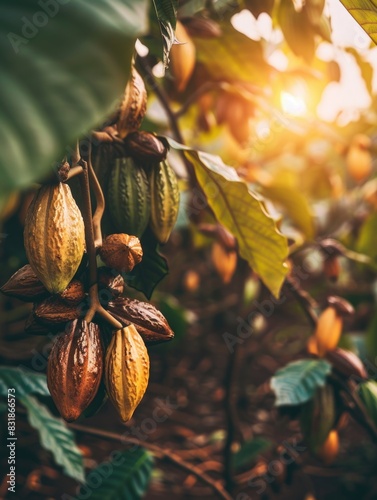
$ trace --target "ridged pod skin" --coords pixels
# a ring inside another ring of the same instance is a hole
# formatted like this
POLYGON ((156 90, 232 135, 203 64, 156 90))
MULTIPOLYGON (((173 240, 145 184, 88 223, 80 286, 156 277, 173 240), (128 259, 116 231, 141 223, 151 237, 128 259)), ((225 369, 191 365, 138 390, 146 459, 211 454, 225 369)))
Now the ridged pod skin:
POLYGON ((75 320, 67 326, 66 331, 57 337, 48 359, 47 382, 50 393, 62 417, 69 422, 76 420, 94 399, 100 384, 103 370, 103 351, 100 338, 100 333, 98 325, 81 320, 75 320))
POLYGON ((127 326, 132 323, 136 328, 138 332, 142 337, 145 343, 150 344, 154 344, 174 339, 174 333, 171 329, 166 319, 160 311, 151 304, 134 299, 119 297, 113 301, 109 302, 107 306, 108 311, 125 326, 127 326))
POLYGON ((43 185, 36 194, 28 210, 25 223, 24 236, 24 241, 27 257, 34 272, 50 293, 61 293, 68 285, 79 267, 84 252, 85 244, 84 223, 79 209, 72 195, 68 185, 60 183, 55 185, 43 185))
POLYGON ((64 323, 70 321, 77 319, 84 310, 79 304, 68 304, 62 300, 59 296, 51 296, 35 306, 34 311, 34 315, 38 322, 45 325, 64 323))
POLYGON ((336 413, 335 403, 333 390, 331 386, 327 385, 322 387, 318 387, 313 398, 303 405, 300 416, 300 423, 302 432, 307 443, 312 451, 315 452, 323 445, 335 423, 336 413))
POLYGON ((127 84, 122 102, 120 107, 120 111, 117 125, 118 133, 121 138, 125 138, 128 133, 135 131, 138 129, 145 114, 147 103, 147 95, 145 85, 143 79, 134 67, 132 67, 131 76, 127 84))
POLYGON ((149 357, 145 344, 133 324, 115 332, 107 351, 105 362, 105 383, 108 395, 111 401, 118 412, 122 420, 126 422, 130 420, 136 408, 143 397, 147 387, 149 378, 149 357))
POLYGON ((113 234, 106 237, 101 248, 100 248, 99 253, 101 258, 106 265, 120 272, 130 272, 135 266, 141 262, 143 254, 143 252, 140 241, 136 236, 125 234, 113 234))
POLYGON ((163 161, 151 168, 150 175, 151 203, 151 209, 150 226, 158 241, 163 244, 167 242, 177 219, 179 206, 179 191, 177 178, 173 170, 167 161, 163 161))
POLYGON ((26 302, 35 302, 47 296, 48 292, 42 283, 38 278, 29 264, 24 266, 11 276, 11 278, 0 288, 1 292, 8 296, 15 297, 26 302))
POLYGON ((151 210, 149 184, 146 174, 143 169, 136 164, 132 158, 117 158, 112 170, 108 188, 108 200, 109 210, 113 220, 114 225, 120 233, 130 234, 140 238, 147 226, 151 210))

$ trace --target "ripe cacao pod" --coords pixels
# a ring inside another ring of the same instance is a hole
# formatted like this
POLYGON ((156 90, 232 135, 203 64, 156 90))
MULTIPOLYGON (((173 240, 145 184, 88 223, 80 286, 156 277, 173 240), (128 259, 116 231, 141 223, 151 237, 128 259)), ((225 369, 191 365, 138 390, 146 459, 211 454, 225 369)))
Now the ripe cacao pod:
POLYGON ((131 234, 140 238, 148 224, 151 210, 149 184, 145 171, 135 163, 132 158, 117 158, 112 170, 108 188, 108 201, 110 214, 113 218, 113 222, 118 231, 122 233, 131 234))
POLYGON ((324 262, 324 273, 325 275, 330 281, 335 282, 337 281, 341 270, 341 268, 338 256, 332 256, 327 258, 324 262))
POLYGON ((134 67, 132 67, 131 75, 126 87, 120 109, 117 125, 119 136, 122 138, 126 137, 128 133, 135 131, 139 128, 146 111, 147 101, 147 94, 143 79, 134 67))
POLYGON ((15 273, 11 277, 0 289, 5 295, 17 298, 26 302, 33 302, 38 301, 44 298, 48 295, 48 292, 42 283, 38 278, 30 265, 25 265, 15 273))
MULTIPOLYGON (((26 333, 33 335, 47 335, 50 333, 51 329, 45 325, 39 323, 35 317, 33 311, 28 317, 25 323, 25 325, 24 329, 26 333)), ((63 329, 63 325, 59 324, 60 325, 63 329)))
POLYGON ((367 379, 368 375, 362 362, 358 356, 352 352, 339 348, 333 350, 326 353, 326 357, 331 363, 334 369, 339 373, 347 377, 353 377, 357 379, 367 379))
POLYGON ((114 270, 108 267, 100 267, 98 270, 98 283, 100 292, 104 290, 109 291, 108 297, 108 301, 112 298, 116 298, 124 292, 125 283, 123 277, 114 270))
POLYGON ((103 351, 100 338, 100 333, 98 325, 81 320, 75 320, 67 325, 66 331, 57 337, 48 359, 47 376, 47 384, 52 397, 62 417, 69 422, 77 419, 94 399, 100 384, 103 370, 103 351))
POLYGON ((332 464, 335 460, 339 452, 339 438, 338 431, 334 429, 335 430, 331 430, 326 440, 316 453, 317 456, 327 465, 332 464))
POLYGON ((300 417, 300 423, 302 432, 307 443, 310 449, 315 452, 320 448, 325 441, 335 422, 336 414, 334 395, 332 387, 326 384, 325 386, 317 388, 313 398, 302 406, 300 417))
POLYGON ((59 294, 59 295, 63 302, 67 303, 69 305, 77 305, 84 301, 86 296, 85 293, 84 285, 81 281, 77 280, 73 280, 64 291, 59 294))
POLYGON ((108 311, 125 326, 134 324, 138 332, 142 337, 145 343, 150 344, 154 344, 174 339, 174 333, 171 329, 166 319, 160 311, 151 304, 134 299, 124 298, 121 297, 110 302, 107 307, 108 311))
POLYGON ((358 182, 362 181, 371 174, 373 159, 370 151, 372 143, 370 138, 364 134, 356 134, 353 138, 346 157, 346 163, 348 174, 352 177, 354 181, 358 182))
POLYGON ((136 236, 125 234, 113 234, 106 237, 101 248, 100 248, 99 253, 102 260, 107 266, 121 272, 130 272, 135 266, 141 262, 143 253, 140 241, 136 236))
POLYGON ((137 131, 127 135, 124 141, 128 153, 138 162, 144 166, 160 162, 166 158, 168 148, 160 139, 150 132, 142 131, 137 131))
POLYGON ((189 81, 194 70, 196 58, 196 51, 195 46, 188 33, 180 21, 177 21, 176 26, 175 35, 177 42, 171 47, 170 56, 170 68, 173 75, 178 92, 183 92, 185 89, 189 81))
POLYGON ((44 325, 47 325, 63 323, 77 319, 84 311, 85 307, 80 305, 74 304, 69 305, 58 296, 52 296, 35 305, 34 311, 34 315, 38 322, 44 325))
POLYGON ((63 291, 72 279, 78 268, 83 256, 85 245, 84 223, 82 217, 68 185, 60 183, 55 185, 44 185, 37 192, 27 212, 24 231, 24 241, 27 257, 33 269, 37 276, 50 293, 58 293, 63 291))
POLYGON ((175 224, 178 215, 179 205, 179 191, 177 178, 173 170, 166 160, 153 167, 150 172, 151 206, 150 226, 159 243, 166 243, 175 224))
POLYGON ((108 395, 123 421, 126 422, 131 419, 134 412, 144 395, 148 384, 149 374, 149 357, 145 344, 133 324, 115 332, 112 339, 106 354, 105 365, 105 382, 108 395))
POLYGON ((317 343, 318 355, 322 357, 329 351, 335 349, 339 341, 342 332, 343 320, 334 307, 329 306, 320 314, 314 336, 315 335, 317 343))

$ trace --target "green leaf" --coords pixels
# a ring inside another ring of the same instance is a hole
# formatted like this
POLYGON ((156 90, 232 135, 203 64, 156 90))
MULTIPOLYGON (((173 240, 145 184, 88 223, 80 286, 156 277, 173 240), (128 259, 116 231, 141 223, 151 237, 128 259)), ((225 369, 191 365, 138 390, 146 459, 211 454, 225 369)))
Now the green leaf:
POLYGON ((296 188, 278 180, 270 184, 262 187, 261 190, 263 195, 273 201, 281 205, 292 220, 303 233, 308 241, 314 238, 315 229, 313 214, 309 203, 306 197, 296 188))
POLYGON ((177 16, 178 0, 153 0, 153 3, 159 26, 162 39, 162 56, 161 58, 166 68, 169 62, 169 54, 172 46, 175 40, 175 31, 177 16))
POLYGON ((92 491, 90 498, 92 500, 138 500, 143 498, 149 483, 153 466, 153 456, 143 448, 139 447, 134 450, 122 451, 115 452, 117 459, 112 462, 105 462, 88 474, 87 479, 89 491, 92 491), (99 487, 95 489, 90 485, 94 484, 90 481, 91 475, 103 479, 99 487))
POLYGON ((1 182, 0 194, 25 186, 47 174, 53 163, 64 155, 72 152, 72 146, 77 138, 102 122, 115 108, 127 83, 136 37, 147 29, 148 1, 114 0, 107 2, 89 2, 82 0, 59 2, 41 2, 37 0, 4 0, 2 3, 0 53, 1 72, 0 77, 1 94, 0 99, 2 138, 0 169, 1 182))
POLYGON ((361 0, 340 0, 343 5, 375 43, 377 43, 377 8, 375 2, 371 1, 361 0))
POLYGON ((366 382, 361 383, 358 388, 358 392, 359 396, 363 403, 370 417, 377 426, 377 382, 371 380, 366 382))
POLYGON ((356 244, 356 249, 358 253, 364 254, 373 259, 373 261, 377 262, 377 213, 372 213, 365 221, 362 226, 360 230, 358 238, 356 244))
POLYGON ((307 401, 313 396, 316 388, 325 384, 326 376, 331 372, 331 366, 327 361, 322 359, 317 360, 307 359, 296 361, 291 363, 276 372, 275 376, 271 380, 271 387, 275 393, 276 397, 275 406, 290 405, 298 405, 307 401))
POLYGON ((35 398, 31 396, 23 396, 20 400, 27 410, 30 425, 38 431, 40 438, 41 445, 46 449, 51 451, 57 464, 61 465, 66 475, 83 483, 85 478, 82 453, 76 445, 73 432, 69 430, 63 420, 52 415, 48 409, 35 398))
POLYGON ((315 45, 314 32, 312 26, 304 9, 300 11, 296 11, 292 0, 281 0, 278 9, 277 15, 279 24, 284 35, 286 42, 294 54, 305 59, 307 62, 311 62, 313 58, 315 50, 315 45))
POLYGON ((253 40, 234 29, 230 23, 221 23, 222 36, 218 38, 210 38, 192 37, 197 50, 197 61, 203 65, 209 77, 216 81, 225 80, 231 82, 237 82, 241 81, 251 83, 255 85, 260 84, 266 84, 269 67, 265 61, 263 55, 263 48, 261 43, 253 40))
POLYGON ((287 272, 285 262, 288 252, 287 242, 285 237, 277 230, 275 222, 266 212, 261 203, 248 189, 246 184, 240 179, 235 169, 225 165, 219 157, 184 147, 169 139, 170 145, 174 148, 184 150, 185 154, 194 166, 197 179, 199 184, 207 198, 208 203, 219 223, 223 225, 237 238, 240 256, 246 260, 268 288, 277 298, 287 272))
POLYGON ((361 75, 369 93, 371 96, 373 93, 373 66, 367 61, 364 58, 355 48, 346 48, 347 52, 353 55, 361 71, 361 75))
POLYGON ((236 470, 244 466, 249 464, 253 461, 262 453, 271 447, 272 443, 270 440, 260 437, 256 437, 242 444, 241 448, 233 456, 233 465, 236 470))
POLYGON ((141 243, 143 250, 143 259, 125 278, 128 285, 144 293, 145 296, 149 299, 151 298, 153 291, 159 282, 167 275, 169 271, 166 259, 159 252, 159 244, 151 231, 148 228, 141 238, 141 243))
POLYGON ((29 370, 24 370, 17 368, 2 366, 0 368, 0 394, 3 396, 7 396, 9 388, 14 388, 16 392, 16 399, 31 394, 38 394, 44 396, 49 396, 50 394, 47 387, 46 376, 29 370))

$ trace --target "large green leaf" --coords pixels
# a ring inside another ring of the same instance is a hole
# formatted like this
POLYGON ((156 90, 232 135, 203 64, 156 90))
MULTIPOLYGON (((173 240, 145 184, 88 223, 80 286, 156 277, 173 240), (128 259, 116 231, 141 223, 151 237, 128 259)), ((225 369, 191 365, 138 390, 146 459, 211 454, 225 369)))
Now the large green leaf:
POLYGON ((364 254, 371 258, 373 261, 377 262, 377 213, 372 213, 365 221, 362 226, 360 230, 356 244, 356 249, 358 253, 364 254))
POLYGON ((143 259, 129 274, 125 276, 128 285, 144 293, 144 294, 150 300, 154 289, 161 280, 167 275, 169 271, 166 259, 159 252, 159 246, 157 241, 152 232, 148 228, 143 235, 141 241, 143 252, 143 259))
POLYGON ((169 139, 171 147, 184 150, 186 156, 194 166, 197 179, 217 220, 229 230, 237 239, 240 254, 249 264, 275 296, 278 296, 287 272, 285 262, 288 252, 287 242, 285 237, 277 230, 275 222, 269 216, 258 199, 248 190, 247 186, 239 177, 235 169, 225 165, 219 157, 186 148, 169 139))
POLYGON ((243 443, 241 447, 233 456, 233 464, 235 469, 239 469, 239 468, 249 464, 259 456, 263 452, 270 448, 272 444, 270 440, 260 437, 256 437, 252 439, 243 443))
POLYGON ((57 464, 62 466, 63 469, 68 476, 81 482, 84 482, 85 478, 84 472, 83 459, 81 452, 76 445, 73 432, 69 430, 63 420, 52 415, 48 409, 35 398, 31 396, 25 396, 20 400, 26 408, 28 413, 28 418, 30 425, 38 431, 40 438, 41 445, 52 453, 57 464))
POLYGON ((375 43, 377 43, 377 3, 373 0, 340 0, 343 5, 375 43))
POLYGON ((326 376, 331 372, 331 365, 325 360, 305 359, 297 361, 291 363, 276 372, 275 376, 271 380, 271 387, 275 393, 276 397, 275 406, 290 405, 299 405, 309 400, 314 394, 316 388, 325 384, 326 376))
POLYGON ((148 1, 114 0, 104 2, 79 0, 74 1, 4 0, 1 5, 0 38, 0 88, 0 119, 2 139, 0 166, 0 195, 12 189, 25 186, 47 173, 53 162, 71 151, 71 146, 77 138, 102 122, 114 109, 122 93, 128 78, 136 37, 147 29, 148 1))
POLYGON ((44 396, 49 396, 50 394, 47 387, 46 376, 29 370, 24 370, 17 368, 1 366, 0 369, 0 395, 7 396, 9 388, 15 388, 16 399, 31 394, 38 394, 44 396))
POLYGON ((371 380, 366 382, 361 383, 358 388, 358 393, 370 417, 377 427, 377 382, 371 380))
POLYGON ((144 494, 147 489, 150 479, 153 466, 153 456, 143 448, 139 447, 134 450, 123 451, 116 452, 116 459, 111 463, 107 462, 94 469, 87 477, 88 487, 92 492, 90 500, 138 500, 143 498, 144 494), (90 481, 92 473, 94 477, 101 477, 103 480, 98 488, 92 489, 92 482, 90 481))

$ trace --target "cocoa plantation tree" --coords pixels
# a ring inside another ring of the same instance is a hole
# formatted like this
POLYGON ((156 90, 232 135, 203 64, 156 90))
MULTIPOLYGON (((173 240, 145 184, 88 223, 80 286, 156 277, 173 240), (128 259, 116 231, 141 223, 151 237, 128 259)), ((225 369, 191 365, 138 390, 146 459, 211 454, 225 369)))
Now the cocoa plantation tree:
POLYGON ((344 0, 342 4, 371 37, 363 50, 334 42, 330 12, 335 3, 318 0, 224 1, 147 1, 69 2, 60 0, 18 1, 1 3, 1 122, 3 129, 0 196, 2 227, 0 383, 3 439, 11 444, 1 458, 6 466, 0 494, 31 498, 164 498, 172 491, 175 498, 200 497, 245 500, 255 498, 329 498, 335 491, 321 478, 330 476, 342 498, 376 498, 377 486, 373 473, 377 464, 376 302, 376 226, 377 188, 374 163, 377 123, 371 46, 376 42, 377 8, 372 2, 344 0), (190 366, 195 366, 195 355, 200 359, 194 384, 201 399, 201 366, 212 366, 216 383, 210 387, 212 432, 190 431, 190 413, 180 411, 178 442, 193 441, 191 448, 179 450, 174 440, 155 442, 148 438, 179 408, 173 404, 159 405, 159 413, 148 408, 151 389, 176 390, 176 400, 187 400, 185 385, 176 385, 179 377, 190 380, 190 366), (316 113, 329 87, 342 84, 345 68, 341 61, 352 61, 372 105, 349 120, 346 105, 325 122, 316 113), (31 433, 30 426, 38 432, 40 446, 52 455, 55 467, 43 465, 38 473, 22 462, 23 436, 31 433), (113 417, 116 411, 116 433, 107 418, 113 417), (59 474, 73 481, 62 483, 59 474))

